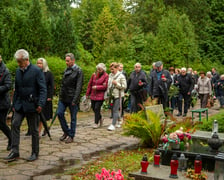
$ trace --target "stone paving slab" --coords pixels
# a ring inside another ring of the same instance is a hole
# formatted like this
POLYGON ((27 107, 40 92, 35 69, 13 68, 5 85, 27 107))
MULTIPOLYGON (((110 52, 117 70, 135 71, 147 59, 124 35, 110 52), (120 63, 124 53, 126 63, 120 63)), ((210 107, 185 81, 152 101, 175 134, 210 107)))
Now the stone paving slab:
POLYGON ((24 159, 30 156, 31 150, 31 137, 26 137, 24 131, 21 131, 20 144, 20 158, 13 162, 6 162, 3 158, 7 156, 9 152, 6 151, 7 141, 6 137, 0 131, 0 180, 24 180, 29 179, 40 180, 65 179, 63 180, 71 179, 71 176, 62 176, 54 175, 61 172, 65 169, 75 166, 80 165, 86 161, 90 160, 94 156, 99 156, 101 152, 108 151, 121 148, 121 147, 136 146, 139 144, 139 140, 135 138, 122 136, 122 128, 116 128, 116 130, 111 132, 106 129, 111 124, 112 120, 109 118, 110 112, 105 112, 104 126, 98 129, 93 129, 93 113, 84 113, 86 114, 81 113, 78 116, 77 129, 76 136, 73 143, 69 144, 59 141, 60 136, 63 134, 61 129, 59 123, 54 123, 59 125, 53 126, 50 132, 52 137, 51 141, 47 136, 41 137, 40 142, 40 154, 38 160, 32 162, 28 162, 24 159))

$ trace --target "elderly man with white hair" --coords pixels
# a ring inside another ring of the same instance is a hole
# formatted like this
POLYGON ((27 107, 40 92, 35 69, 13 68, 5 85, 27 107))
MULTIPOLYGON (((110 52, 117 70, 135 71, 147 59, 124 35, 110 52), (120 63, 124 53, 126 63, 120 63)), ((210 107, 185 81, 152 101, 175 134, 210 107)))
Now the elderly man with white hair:
MULTIPOLYGON (((138 104, 142 104, 144 99, 144 87, 148 86, 147 85, 147 81, 146 74, 142 69, 141 71, 141 65, 140 63, 136 63, 134 66, 135 70, 132 72, 128 81, 127 86, 130 91, 131 97, 131 112, 136 112, 140 110, 140 107, 139 109, 138 104)), ((146 95, 147 98, 147 91, 145 91, 146 95)))
POLYGON ((182 69, 181 67, 181 72, 179 76, 177 78, 176 84, 179 88, 178 104, 178 108, 179 114, 178 112, 177 116, 181 116, 182 114, 182 99, 184 99, 184 112, 183 116, 184 118, 187 114, 189 104, 191 93, 194 87, 194 82, 191 75, 186 72, 186 68, 184 66, 182 69))

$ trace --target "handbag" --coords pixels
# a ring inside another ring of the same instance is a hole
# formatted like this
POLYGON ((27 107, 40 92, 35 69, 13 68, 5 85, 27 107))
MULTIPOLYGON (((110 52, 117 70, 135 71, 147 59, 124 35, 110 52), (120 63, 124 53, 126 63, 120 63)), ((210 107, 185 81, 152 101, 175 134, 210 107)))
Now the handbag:
POLYGON ((91 101, 88 97, 87 99, 86 96, 83 96, 81 99, 80 104, 80 109, 82 112, 86 112, 90 111, 91 107, 91 101))

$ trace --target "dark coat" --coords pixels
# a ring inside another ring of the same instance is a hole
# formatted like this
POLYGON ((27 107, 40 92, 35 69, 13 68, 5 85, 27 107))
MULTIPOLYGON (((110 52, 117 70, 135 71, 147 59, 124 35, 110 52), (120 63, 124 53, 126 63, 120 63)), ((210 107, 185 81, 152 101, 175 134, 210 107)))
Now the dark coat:
POLYGON ((88 84, 86 95, 86 96, 90 96, 90 99, 95 101, 99 101, 104 100, 104 96, 105 92, 107 89, 108 83, 108 79, 109 77, 107 73, 105 71, 100 77, 96 77, 98 76, 94 73, 91 78, 88 84), (96 86, 96 89, 94 90, 91 88, 94 86, 96 86))
POLYGON ((0 109, 8 109, 10 107, 11 101, 10 103, 9 91, 11 87, 11 79, 9 71, 6 67, 4 63, 2 61, 0 64, 0 109))
POLYGON ((31 64, 24 70, 24 71, 19 68, 18 67, 16 71, 15 82, 15 89, 13 101, 13 107, 14 107, 16 111, 31 112, 36 112, 37 105, 38 106, 44 107, 46 101, 47 91, 44 75, 42 71, 38 67, 31 64))
MULTIPOLYGON (((54 89, 54 79, 53 74, 49 71, 45 72, 44 71, 44 75, 47 89, 47 99, 49 98, 53 99, 54 89)), ((53 109, 52 111, 53 106, 52 105, 52 101, 46 101, 46 103, 43 109, 43 113, 46 119, 47 120, 51 119, 53 115, 53 109)))
POLYGON ((217 81, 215 86, 217 89, 217 96, 219 97, 220 96, 224 96, 224 80, 221 80, 221 79, 217 81), (219 84, 219 85, 218 86, 218 84, 219 84))
POLYGON ((177 80, 176 84, 179 88, 179 92, 182 94, 187 94, 189 91, 191 94, 192 89, 193 91, 194 85, 194 80, 193 80, 191 75, 187 73, 186 72, 186 76, 185 74, 184 76, 180 74, 180 75, 177 76, 177 80))
POLYGON ((59 100, 65 103, 68 103, 79 104, 81 89, 82 91, 83 77, 83 73, 81 69, 81 68, 76 65, 71 68, 67 68, 64 72, 64 75, 63 75, 61 87, 59 95, 59 100))
POLYGON ((44 75, 47 89, 47 98, 51 98, 52 99, 53 98, 54 90, 54 79, 53 74, 49 71, 45 72, 44 71, 44 75))
POLYGON ((167 96, 166 99, 168 96, 168 91, 172 82, 172 79, 170 75, 169 71, 163 69, 161 72, 161 74, 165 74, 163 75, 165 76, 167 80, 165 81, 160 80, 162 79, 158 79, 157 75, 157 71, 155 70, 151 72, 150 77, 150 92, 151 96, 155 96, 153 97, 160 96, 167 96))
POLYGON ((219 73, 215 72, 213 73, 212 74, 212 81, 211 79, 212 85, 215 85, 217 83, 220 78, 219 73))
POLYGON ((146 87, 147 83, 147 80, 145 72, 141 70, 139 73, 136 73, 136 71, 134 71, 130 74, 130 78, 128 80, 127 85, 127 89, 129 89, 131 93, 132 92, 137 92, 143 88, 146 87), (141 80, 143 84, 144 85, 140 86, 138 84, 140 80, 141 80))

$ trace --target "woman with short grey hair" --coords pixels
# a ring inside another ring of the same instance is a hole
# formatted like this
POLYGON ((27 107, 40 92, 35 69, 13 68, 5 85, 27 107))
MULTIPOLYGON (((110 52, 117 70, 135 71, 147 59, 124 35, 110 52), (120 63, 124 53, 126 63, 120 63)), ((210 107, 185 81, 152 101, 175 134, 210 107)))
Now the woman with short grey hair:
POLYGON ((106 67, 104 63, 99 63, 96 67, 96 72, 92 74, 92 75, 89 81, 86 94, 86 97, 91 99, 91 106, 94 112, 95 120, 93 127, 95 129, 101 127, 103 123, 103 119, 101 113, 101 107, 104 101, 104 96, 105 92, 107 89, 108 79, 108 75, 106 72, 106 67))

